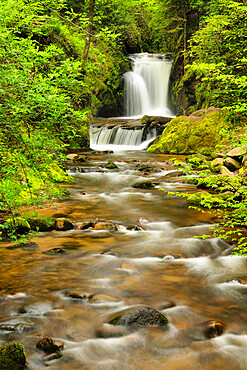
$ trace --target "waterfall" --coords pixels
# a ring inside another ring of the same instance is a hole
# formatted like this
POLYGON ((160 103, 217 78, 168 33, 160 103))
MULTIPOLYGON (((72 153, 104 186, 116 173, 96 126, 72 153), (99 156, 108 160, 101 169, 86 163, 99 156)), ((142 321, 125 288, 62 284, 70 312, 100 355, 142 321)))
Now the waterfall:
POLYGON ((143 126, 136 118, 146 115, 152 116, 175 117, 169 108, 169 78, 172 65, 172 58, 163 54, 153 54, 143 53, 131 55, 132 70, 124 74, 125 84, 125 106, 127 117, 125 117, 125 122, 123 125, 123 118, 118 117, 119 122, 115 121, 115 124, 109 123, 110 119, 106 122, 99 124, 95 123, 91 125, 90 134, 90 148, 101 151, 108 150, 118 151, 121 150, 141 150, 146 149, 151 141, 159 134, 154 126, 151 128, 143 126))
POLYGON ((150 142, 154 140, 157 135, 155 127, 147 131, 145 128, 139 127, 129 129, 126 127, 110 126, 105 126, 91 125, 90 132, 90 148, 97 150, 108 150, 119 151, 124 150, 142 150, 147 148, 150 142))
POLYGON ((149 54, 145 53, 143 54, 135 54, 130 57, 132 64, 132 71, 125 73, 124 77, 125 79, 125 106, 127 117, 148 115, 155 116, 163 116, 170 117, 174 116, 169 107, 169 79, 172 65, 172 61, 170 57, 163 54, 149 54))

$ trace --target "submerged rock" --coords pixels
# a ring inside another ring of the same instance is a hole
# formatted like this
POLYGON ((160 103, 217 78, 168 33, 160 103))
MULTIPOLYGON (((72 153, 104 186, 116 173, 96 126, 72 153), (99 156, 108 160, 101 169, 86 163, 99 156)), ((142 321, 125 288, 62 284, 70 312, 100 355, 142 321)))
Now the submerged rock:
POLYGON ((95 230, 101 230, 110 231, 114 231, 118 230, 116 224, 115 224, 111 222, 99 222, 95 224, 94 229, 95 230))
POLYGON ((101 294, 95 294, 89 297, 89 303, 101 303, 112 302, 116 302, 118 301, 114 298, 107 295, 101 294))
POLYGON ((68 298, 75 300, 84 300, 88 298, 88 295, 86 293, 74 291, 68 291, 70 292, 66 292, 65 295, 68 298))
POLYGON ((17 342, 10 342, 0 346, 0 367, 1 369, 14 370, 20 370, 24 369, 26 363, 26 359, 25 350, 22 344, 21 344, 17 342))
POLYGON ((109 323, 113 325, 123 325, 131 327, 146 327, 150 326, 167 327, 168 323, 168 319, 161 313, 155 309, 151 307, 147 306, 135 306, 121 311, 116 313, 110 318, 109 323))
POLYGON ((61 248, 57 247, 59 248, 54 248, 49 250, 43 253, 50 255, 54 255, 67 253, 66 252, 66 250, 62 248, 61 248))
POLYGON ((119 167, 113 162, 108 162, 105 166, 105 168, 110 169, 115 169, 119 167))
POLYGON ((54 343, 53 339, 49 337, 46 337, 42 339, 37 343, 36 347, 44 352, 48 353, 52 353, 60 351, 63 347, 64 346, 63 343, 54 343))
POLYGON ((141 181, 143 182, 139 182, 132 185, 133 189, 134 188, 149 189, 154 188, 154 184, 150 181, 141 181))
POLYGON ((222 322, 218 321, 209 321, 204 324, 204 333, 206 337, 207 338, 209 339, 214 338, 218 336, 222 335, 225 329, 225 325, 222 322))
POLYGON ((55 221, 55 226, 56 230, 62 231, 66 231, 69 230, 74 229, 74 226, 70 220, 66 218, 57 218, 55 221))

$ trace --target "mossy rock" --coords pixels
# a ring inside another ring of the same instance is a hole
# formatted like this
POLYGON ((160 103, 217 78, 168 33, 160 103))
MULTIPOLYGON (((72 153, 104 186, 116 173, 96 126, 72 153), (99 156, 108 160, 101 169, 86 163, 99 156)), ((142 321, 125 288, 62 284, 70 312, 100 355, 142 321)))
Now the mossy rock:
POLYGON ((77 159, 78 162, 86 162, 86 158, 82 155, 79 155, 77 159))
POLYGON ((109 324, 116 325, 122 325, 130 327, 146 327, 150 326, 167 327, 168 323, 168 319, 161 313, 155 309, 151 307, 145 306, 135 306, 113 314, 109 321, 109 324))
POLYGON ((50 218, 44 218, 38 217, 32 218, 33 217, 27 219, 27 220, 32 230, 44 232, 54 230, 55 228, 55 221, 50 218))
POLYGON ((113 162, 108 162, 105 166, 105 168, 110 169, 116 169, 119 167, 113 162))
POLYGON ((0 367, 1 369, 12 370, 20 370, 24 369, 26 363, 26 359, 25 350, 22 344, 21 344, 17 342, 8 342, 0 347, 0 367))
POLYGON ((154 184, 150 181, 141 181, 143 182, 139 182, 132 185, 133 189, 134 188, 149 189, 154 188, 154 184))
POLYGON ((13 230, 18 234, 23 234, 28 233, 31 229, 31 227, 28 221, 25 219, 21 217, 15 217, 13 218, 7 219, 5 224, 7 229, 13 230))
POLYGON ((186 158, 186 162, 194 166, 195 166, 204 165, 202 164, 206 165, 208 161, 206 156, 203 155, 199 153, 190 155, 186 158))
POLYGON ((147 152, 154 153, 190 154, 198 153, 206 155, 210 155, 215 149, 217 145, 225 144, 225 135, 221 134, 219 131, 227 126, 224 114, 220 112, 205 111, 202 116, 182 116, 172 119, 169 124, 165 129, 160 137, 156 138, 153 144, 148 148, 147 152))
POLYGON ((220 169, 223 165, 224 163, 224 159, 222 158, 216 158, 210 163, 210 167, 212 171, 212 172, 216 173, 220 173, 220 169))
POLYGON ((71 221, 66 218, 57 218, 55 221, 55 226, 56 230, 63 231, 67 231, 75 228, 74 227, 74 226, 71 221))

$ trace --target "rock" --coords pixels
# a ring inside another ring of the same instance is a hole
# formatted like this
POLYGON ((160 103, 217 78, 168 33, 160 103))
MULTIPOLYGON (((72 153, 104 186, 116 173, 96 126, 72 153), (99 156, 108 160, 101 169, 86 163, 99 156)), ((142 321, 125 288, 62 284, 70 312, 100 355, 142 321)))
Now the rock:
POLYGON ((49 218, 42 218, 36 217, 38 218, 28 218, 28 220, 27 220, 32 230, 44 232, 54 230, 55 226, 54 220, 53 220, 49 218))
POLYGON ((78 162, 86 162, 86 158, 82 155, 79 155, 77 159, 75 160, 78 162))
POLYGON ((20 370, 24 369, 26 363, 26 359, 25 350, 22 344, 21 344, 17 342, 8 342, 0 347, 0 368, 10 370, 20 370))
POLYGON ((76 160, 80 157, 76 154, 69 154, 67 155, 66 156, 67 160, 78 161, 76 160))
POLYGON ((23 234, 28 233, 31 229, 31 227, 27 220, 21 217, 12 217, 14 218, 7 219, 6 222, 6 227, 9 229, 13 230, 17 233, 19 234, 23 234))
POLYGON ((241 284, 243 285, 247 285, 247 280, 241 279, 236 280, 241 284))
POLYGON ((233 149, 228 152, 227 155, 229 157, 235 158, 239 159, 244 156, 247 152, 246 148, 242 147, 237 147, 233 149))
POLYGON ((207 157, 199 153, 190 155, 186 158, 186 162, 193 165, 198 166, 204 164, 208 163, 207 162, 207 157))
POLYGON ((142 231, 142 230, 139 226, 135 225, 129 225, 125 228, 129 231, 142 231))
POLYGON ((225 176, 232 177, 235 175, 230 171, 229 171, 224 165, 220 167, 220 172, 222 176, 225 176))
POLYGON ((53 339, 49 337, 46 337, 42 339, 37 343, 36 347, 46 353, 52 353, 60 351, 63 347, 64 346, 63 343, 54 343, 53 339))
POLYGON ((154 184, 150 181, 141 181, 143 182, 139 182, 132 185, 133 189, 134 188, 149 189, 154 188, 154 184))
POLYGON ((105 251, 100 254, 105 255, 109 255, 117 257, 119 257, 120 254, 118 252, 107 250, 109 251, 105 251))
POLYGON ((107 295, 101 294, 95 294, 89 297, 89 303, 101 303, 112 302, 116 302, 118 301, 114 298, 107 295))
POLYGON ((223 334, 225 327, 225 326, 222 322, 218 321, 208 321, 203 325, 204 327, 204 335, 209 339, 214 338, 223 334))
POLYGON ((111 222, 99 222, 95 224, 94 229, 95 230, 99 230, 114 231, 118 230, 116 224, 115 224, 111 222))
POLYGON ((110 324, 115 325, 123 325, 136 328, 137 327, 143 327, 154 326, 163 327, 167 328, 168 323, 168 319, 163 314, 151 307, 145 306, 136 306, 129 308, 125 309, 112 315, 109 321, 110 324))
POLYGON ((53 248, 49 250, 43 253, 47 254, 52 255, 62 254, 66 253, 66 250, 62 248, 53 248))
POLYGON ((232 158, 228 157, 224 160, 224 166, 230 170, 232 172, 236 171, 236 170, 240 169, 241 166, 239 162, 232 158))
POLYGON ((69 230, 74 229, 74 226, 70 220, 66 218, 57 218, 55 221, 55 226, 56 230, 62 231, 66 231, 69 230))
POLYGON ((86 230, 90 228, 94 228, 95 224, 95 222, 93 221, 84 221, 86 222, 81 222, 76 224, 76 229, 81 230, 86 230))
POLYGON ((76 300, 84 300, 88 298, 88 294, 84 293, 80 292, 82 293, 75 291, 68 291, 70 292, 66 292, 65 295, 68 298, 76 300))
POLYGON ((222 158, 216 158, 210 163, 210 167, 212 171, 213 172, 218 173, 220 172, 220 168, 222 167, 224 163, 224 159, 222 158))
POLYGON ((105 166, 105 168, 110 169, 115 169, 119 167, 114 163, 112 162, 108 162, 105 166))

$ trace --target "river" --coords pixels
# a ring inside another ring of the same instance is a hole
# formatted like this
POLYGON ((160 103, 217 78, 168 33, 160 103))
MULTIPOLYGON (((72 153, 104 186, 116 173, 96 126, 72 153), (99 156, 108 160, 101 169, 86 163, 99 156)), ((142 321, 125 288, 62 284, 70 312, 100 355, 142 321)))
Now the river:
POLYGON ((27 245, 2 245, 0 249, 1 279, 0 314, 0 344, 12 340, 20 341, 26 349, 28 369, 89 369, 172 369, 246 369, 247 318, 246 305, 247 286, 237 280, 247 278, 247 257, 230 256, 227 243, 216 239, 202 240, 193 236, 206 233, 215 220, 209 215, 188 209, 184 199, 167 195, 160 189, 176 191, 195 191, 194 187, 185 183, 177 174, 177 170, 166 161, 170 156, 149 154, 140 151, 105 154, 86 153, 87 163, 68 164, 69 171, 75 182, 65 185, 71 194, 60 202, 40 211, 44 215, 56 217, 66 216, 76 225, 74 230, 45 232, 27 245), (140 304, 151 306, 166 315, 169 321, 168 331, 153 326, 120 331, 116 331, 107 323, 111 314, 127 307, 140 304), (119 225, 117 231, 91 230, 78 230, 78 223, 96 218, 112 220, 119 225), (37 341, 47 336, 65 344, 60 357, 48 356, 36 348, 37 341), (208 339, 205 330, 209 321, 220 321, 224 328, 224 334, 208 339), (155 188, 147 190, 131 188, 134 183, 148 179, 155 183, 155 188), (108 170, 103 166, 111 160, 119 167, 114 170, 108 170), (61 248, 64 253, 50 254, 50 249, 61 248), (72 298, 71 292, 86 299, 72 298), (139 171, 143 165, 149 167, 145 172, 139 171))

